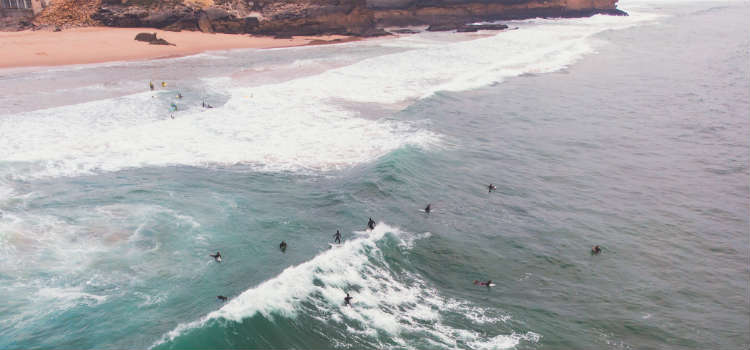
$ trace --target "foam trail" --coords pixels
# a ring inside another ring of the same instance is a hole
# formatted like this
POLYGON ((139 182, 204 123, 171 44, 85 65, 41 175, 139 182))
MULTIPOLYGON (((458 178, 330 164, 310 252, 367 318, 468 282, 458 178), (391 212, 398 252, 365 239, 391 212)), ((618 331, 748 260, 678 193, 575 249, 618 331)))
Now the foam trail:
POLYGON ((302 313, 324 323, 334 323, 337 328, 346 327, 350 333, 376 339, 379 332, 386 332, 393 341, 403 346, 411 347, 413 341, 424 337, 406 336, 417 334, 427 334, 427 339, 440 347, 454 347, 471 342, 477 347, 494 348, 508 348, 516 345, 523 340, 535 342, 539 339, 530 332, 523 336, 513 334, 488 336, 472 331, 451 326, 443 321, 445 312, 454 313, 469 321, 477 311, 485 315, 484 323, 504 322, 509 318, 492 310, 487 310, 458 301, 442 297, 416 275, 403 272, 395 274, 386 262, 379 244, 394 238, 403 249, 407 245, 400 237, 427 239, 430 234, 412 235, 382 223, 366 236, 347 241, 341 247, 330 249, 301 264, 287 268, 277 276, 243 292, 221 308, 196 321, 180 325, 163 336, 154 346, 173 341, 186 333, 197 331, 214 321, 222 319, 234 322, 241 322, 258 314, 269 320, 279 317, 296 318, 302 313), (352 307, 343 306, 342 301, 346 291, 352 292, 354 298, 352 307))

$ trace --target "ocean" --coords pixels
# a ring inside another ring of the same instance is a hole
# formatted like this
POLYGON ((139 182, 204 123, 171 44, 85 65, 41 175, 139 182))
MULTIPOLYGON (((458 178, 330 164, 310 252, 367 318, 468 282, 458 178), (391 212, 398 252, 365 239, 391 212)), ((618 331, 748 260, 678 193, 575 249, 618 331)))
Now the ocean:
POLYGON ((631 16, 507 21, 512 31, 470 33, 431 32, 331 45, 263 50, 220 51, 173 59, 0 71, 0 349, 292 349, 750 349, 750 3, 742 1, 695 2, 624 0, 618 5, 631 16), (342 232, 343 245, 331 247, 336 229, 342 232), (495 282, 492 288, 475 285, 474 280, 495 282), (365 230, 370 216, 378 223, 374 230, 365 230), (224 256, 220 264, 208 256, 218 251, 224 256), (353 297, 351 306, 342 305, 347 292, 353 297), (602 254, 590 254, 593 245, 602 246, 602 254))

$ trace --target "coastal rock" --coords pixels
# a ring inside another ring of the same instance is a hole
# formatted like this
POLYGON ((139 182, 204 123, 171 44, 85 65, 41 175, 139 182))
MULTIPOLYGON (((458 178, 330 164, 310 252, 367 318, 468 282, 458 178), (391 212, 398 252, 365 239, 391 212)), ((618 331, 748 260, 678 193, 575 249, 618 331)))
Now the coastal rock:
POLYGON ((117 27, 148 27, 174 31, 185 30, 234 34, 245 33, 276 36, 340 34, 365 37, 370 36, 388 35, 383 27, 429 26, 428 31, 458 31, 499 30, 505 28, 469 26, 465 23, 483 22, 540 17, 582 17, 598 14, 627 15, 616 8, 616 0, 264 0, 258 1, 234 0, 55 0, 66 6, 57 6, 55 11, 47 9, 44 23, 60 25, 94 24, 117 27))
POLYGON ((156 33, 140 33, 138 34, 137 34, 134 40, 140 41, 147 42, 152 45, 168 45, 177 46, 174 44, 170 43, 164 39, 160 38, 157 38, 157 37, 156 33))

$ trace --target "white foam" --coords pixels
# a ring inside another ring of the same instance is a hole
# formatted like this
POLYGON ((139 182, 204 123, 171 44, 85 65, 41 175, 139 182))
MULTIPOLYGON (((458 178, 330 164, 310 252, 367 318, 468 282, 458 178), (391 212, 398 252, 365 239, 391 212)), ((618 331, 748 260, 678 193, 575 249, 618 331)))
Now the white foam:
MULTIPOLYGON (((441 90, 458 91, 484 86, 526 73, 544 73, 562 69, 592 51, 590 37, 605 30, 623 28, 654 19, 650 15, 637 13, 628 17, 598 16, 582 19, 519 21, 522 28, 472 40, 446 40, 448 34, 425 33, 396 39, 356 43, 360 45, 403 46, 404 51, 371 57, 343 66, 337 66, 353 59, 334 56, 329 62, 319 59, 300 59, 289 64, 293 71, 309 69, 315 73, 318 66, 335 67, 313 75, 288 75, 286 67, 277 73, 283 76, 268 80, 276 83, 243 88, 221 81, 225 93, 231 96, 226 104, 210 110, 193 107, 185 101, 176 101, 179 107, 174 120, 169 119, 169 104, 174 97, 160 91, 0 117, 0 154, 6 163, 0 171, 18 178, 80 175, 135 167, 181 165, 202 166, 249 164, 255 170, 317 172, 341 169, 372 161, 394 150, 410 145, 429 149, 440 143, 440 136, 414 123, 388 119, 390 111, 441 90), (383 114, 361 118, 356 103, 378 104, 385 107, 383 114)), ((448 33, 455 38, 465 38, 460 34, 448 33)), ((213 89, 218 81, 207 81, 213 89)), ((288 51, 297 54, 305 49, 288 51)))
MULTIPOLYGON (((170 341, 184 333, 202 327, 212 320, 223 319, 238 322, 258 314, 272 321, 277 316, 295 318, 301 313, 325 323, 334 322, 336 326, 346 328, 349 333, 370 339, 378 344, 377 335, 381 332, 387 333, 391 339, 403 347, 412 347, 411 341, 423 338, 405 335, 431 334, 427 341, 450 347, 457 346, 457 340, 491 346, 515 346, 522 339, 513 335, 486 335, 444 324, 442 312, 461 314, 467 309, 479 313, 491 313, 476 306, 442 297, 416 275, 404 272, 395 275, 387 264, 378 246, 378 241, 387 236, 400 240, 414 236, 381 222, 369 235, 346 241, 342 247, 327 250, 309 261, 287 268, 277 276, 256 286, 231 299, 225 306, 196 321, 180 325, 163 336, 155 345, 170 341), (342 304, 346 291, 353 296, 351 308, 342 304)), ((428 237, 423 234, 415 237, 428 237)))

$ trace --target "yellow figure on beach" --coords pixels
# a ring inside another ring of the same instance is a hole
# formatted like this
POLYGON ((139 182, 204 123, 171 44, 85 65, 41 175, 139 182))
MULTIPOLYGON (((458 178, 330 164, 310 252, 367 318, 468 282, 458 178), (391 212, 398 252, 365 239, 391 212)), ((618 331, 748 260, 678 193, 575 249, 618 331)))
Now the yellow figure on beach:
POLYGON ((150 81, 149 84, 150 90, 154 91, 152 90, 154 90, 154 85, 152 81, 150 81))
POLYGON ((161 86, 163 87, 167 87, 167 83, 163 81, 162 80, 161 86))

